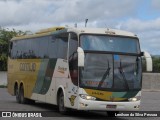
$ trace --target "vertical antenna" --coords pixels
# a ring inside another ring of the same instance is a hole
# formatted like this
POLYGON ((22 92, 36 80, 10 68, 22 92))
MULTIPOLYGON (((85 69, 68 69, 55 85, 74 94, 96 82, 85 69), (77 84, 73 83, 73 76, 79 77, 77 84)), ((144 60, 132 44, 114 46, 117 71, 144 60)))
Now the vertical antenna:
POLYGON ((85 28, 87 25, 88 19, 86 19, 85 22, 85 28))

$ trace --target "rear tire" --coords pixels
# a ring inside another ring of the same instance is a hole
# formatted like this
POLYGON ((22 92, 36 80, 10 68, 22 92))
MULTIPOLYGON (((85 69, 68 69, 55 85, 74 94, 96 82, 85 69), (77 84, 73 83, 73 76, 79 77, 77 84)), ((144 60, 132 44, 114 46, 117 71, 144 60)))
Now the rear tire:
POLYGON ((20 103, 23 104, 27 103, 27 100, 24 96, 24 90, 23 86, 21 86, 19 91, 19 95, 20 103))
POLYGON ((65 108, 64 103, 64 96, 63 92, 60 92, 59 96, 58 97, 58 108, 60 113, 63 114, 67 114, 67 108, 65 108))
POLYGON ((17 103, 20 103, 19 91, 18 86, 15 88, 15 94, 17 103))

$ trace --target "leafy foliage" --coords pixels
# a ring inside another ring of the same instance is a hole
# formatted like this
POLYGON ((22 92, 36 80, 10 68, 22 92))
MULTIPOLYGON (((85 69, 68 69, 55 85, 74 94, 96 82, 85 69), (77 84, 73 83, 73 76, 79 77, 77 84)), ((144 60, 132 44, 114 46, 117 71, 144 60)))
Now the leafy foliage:
MULTIPOLYGON (((153 71, 151 72, 156 73, 160 73, 160 57, 158 57, 152 56, 153 67, 153 71)), ((142 68, 143 72, 146 72, 146 62, 144 58, 142 60, 142 68)))
POLYGON ((17 31, 14 29, 11 30, 2 28, 0 26, 0 71, 6 71, 7 69, 7 62, 8 50, 9 42, 11 39, 12 38, 18 35, 24 35, 28 32, 24 32, 20 30, 18 31, 17 31))
POLYGON ((155 73, 160 72, 160 58, 155 57, 151 58, 153 59, 153 72, 157 72, 155 73))

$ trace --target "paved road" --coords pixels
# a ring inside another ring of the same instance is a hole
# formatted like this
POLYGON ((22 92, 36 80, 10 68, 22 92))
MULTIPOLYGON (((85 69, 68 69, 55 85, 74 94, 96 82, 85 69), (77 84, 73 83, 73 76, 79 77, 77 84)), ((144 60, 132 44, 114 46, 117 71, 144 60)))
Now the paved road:
MULTIPOLYGON (((52 111, 51 114, 52 114, 56 117, 37 118, 33 118, 33 120, 54 120, 54 119, 59 120, 74 120, 87 119, 90 117, 99 119, 103 119, 106 120, 107 118, 105 113, 101 112, 80 112, 74 111, 72 112, 68 115, 62 115, 58 113, 57 108, 56 106, 51 105, 39 102, 33 105, 24 104, 20 104, 16 103, 15 98, 15 97, 10 95, 7 93, 7 89, 1 88, 0 89, 0 111, 52 111)), ((160 92, 142 92, 142 98, 141 107, 141 111, 160 111, 160 92)), ((122 120, 139 120, 148 119, 148 120, 152 119, 156 120, 160 119, 160 118, 152 117, 145 118, 143 117, 116 117, 118 118, 113 118, 111 119, 122 120)), ((32 120, 31 118, 0 118, 0 120, 32 120)))

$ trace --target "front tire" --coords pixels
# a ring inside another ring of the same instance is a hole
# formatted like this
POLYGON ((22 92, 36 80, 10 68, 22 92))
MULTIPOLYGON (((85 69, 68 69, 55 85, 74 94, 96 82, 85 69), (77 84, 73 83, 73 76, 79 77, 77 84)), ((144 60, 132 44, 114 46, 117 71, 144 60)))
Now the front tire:
POLYGON ((59 95, 58 100, 58 108, 60 113, 62 114, 66 114, 67 112, 67 108, 65 108, 64 103, 64 95, 62 91, 59 95))
POLYGON ((35 104, 35 100, 27 99, 27 103, 30 104, 35 104))

